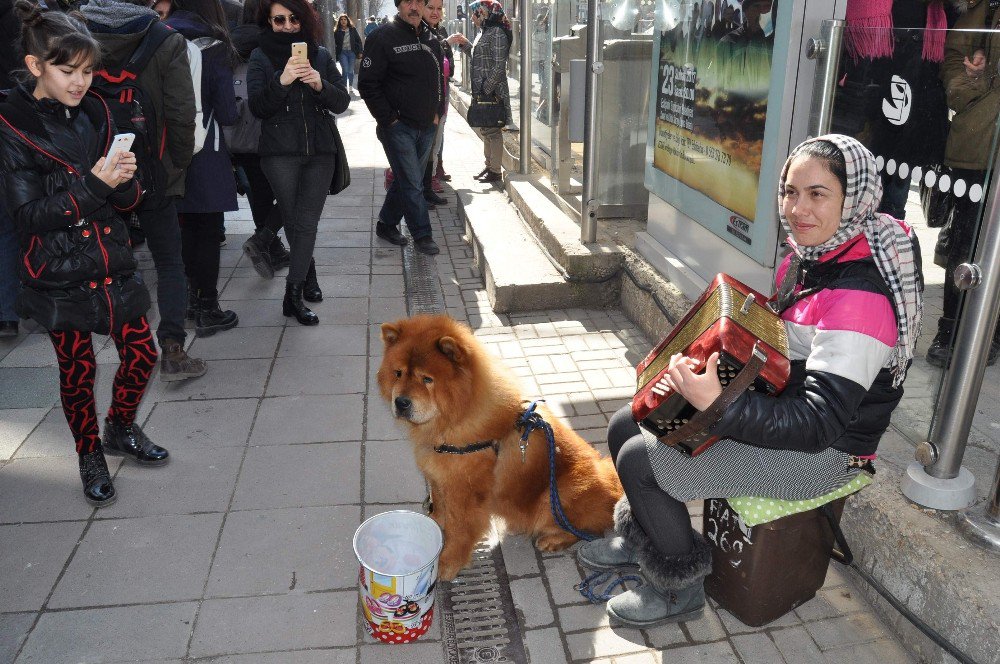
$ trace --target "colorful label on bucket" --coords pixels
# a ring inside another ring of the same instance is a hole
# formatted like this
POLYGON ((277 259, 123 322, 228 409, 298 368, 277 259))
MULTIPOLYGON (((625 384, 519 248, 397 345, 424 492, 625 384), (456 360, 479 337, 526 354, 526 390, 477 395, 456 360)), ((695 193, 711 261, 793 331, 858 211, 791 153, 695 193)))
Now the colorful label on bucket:
POLYGON ((365 626, 368 632, 375 638, 383 642, 404 644, 414 641, 425 634, 429 629, 433 620, 433 607, 431 607, 425 615, 419 617, 416 627, 406 627, 404 623, 393 620, 389 620, 379 623, 372 622, 369 618, 365 620, 365 626))
POLYGON ((427 632, 432 621, 436 567, 436 563, 419 574, 402 577, 389 576, 376 573, 361 566, 359 574, 359 590, 366 627, 372 636, 387 643, 407 643, 418 638, 427 632))

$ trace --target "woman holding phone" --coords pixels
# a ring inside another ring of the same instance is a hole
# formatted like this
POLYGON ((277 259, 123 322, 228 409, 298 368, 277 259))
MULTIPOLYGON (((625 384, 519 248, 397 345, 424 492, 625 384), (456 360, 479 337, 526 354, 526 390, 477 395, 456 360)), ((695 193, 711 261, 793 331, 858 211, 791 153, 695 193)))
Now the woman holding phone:
POLYGON ((320 319, 302 301, 317 302, 322 301, 313 255, 318 223, 336 166, 337 148, 335 114, 347 110, 350 98, 338 67, 328 50, 318 44, 321 22, 313 7, 305 0, 262 0, 258 12, 258 23, 262 28, 259 47, 252 52, 249 62, 247 78, 250 111, 262 120, 261 136, 258 149, 262 169, 270 182, 283 218, 291 255, 283 307, 284 316, 293 316, 302 325, 317 325, 320 319))
POLYGON ((89 91, 100 49, 79 15, 45 11, 29 0, 18 0, 14 8, 22 24, 20 44, 28 74, 25 83, 0 95, 0 165, 4 201, 14 223, 21 250, 19 269, 24 288, 16 302, 19 315, 33 319, 48 332, 58 363, 62 407, 75 443, 85 499, 97 508, 111 504, 117 497, 103 452, 126 456, 145 466, 166 463, 169 452, 153 444, 135 422, 136 412, 156 363, 157 353, 145 315, 151 301, 130 248, 128 230, 118 213, 136 209, 142 198, 135 155, 120 146, 115 155, 109 153, 116 131, 105 101, 89 91), (96 362, 91 336, 94 332, 111 335, 122 361, 114 377, 111 405, 105 420, 103 447, 94 398, 96 362))

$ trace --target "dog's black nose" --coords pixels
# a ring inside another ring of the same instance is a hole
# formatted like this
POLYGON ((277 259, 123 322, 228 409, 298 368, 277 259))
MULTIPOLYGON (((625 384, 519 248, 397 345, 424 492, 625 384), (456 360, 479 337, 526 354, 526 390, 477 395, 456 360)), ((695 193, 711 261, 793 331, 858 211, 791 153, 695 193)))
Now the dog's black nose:
POLYGON ((394 402, 398 416, 403 416, 409 413, 412 407, 412 402, 409 398, 402 396, 394 398, 394 402))

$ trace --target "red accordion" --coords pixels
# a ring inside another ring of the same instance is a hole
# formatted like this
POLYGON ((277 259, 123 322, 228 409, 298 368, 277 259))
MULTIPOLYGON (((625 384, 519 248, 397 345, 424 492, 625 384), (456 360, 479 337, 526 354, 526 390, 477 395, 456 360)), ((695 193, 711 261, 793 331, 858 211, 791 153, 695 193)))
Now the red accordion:
POLYGON ((663 442, 676 447, 690 456, 697 456, 719 439, 706 430, 745 389, 756 390, 775 395, 786 386, 789 374, 788 343, 784 322, 766 304, 768 298, 726 274, 718 274, 707 289, 670 333, 637 367, 637 390, 632 403, 632 413, 636 422, 663 442), (680 353, 705 363, 712 352, 719 352, 719 375, 724 391, 708 410, 700 412, 667 386, 663 382, 672 355, 680 353))

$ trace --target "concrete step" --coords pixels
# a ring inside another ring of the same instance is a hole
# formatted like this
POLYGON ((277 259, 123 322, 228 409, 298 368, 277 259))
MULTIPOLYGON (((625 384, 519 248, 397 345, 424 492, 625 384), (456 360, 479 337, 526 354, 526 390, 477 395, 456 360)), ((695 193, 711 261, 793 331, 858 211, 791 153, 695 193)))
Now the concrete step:
POLYGON ((615 278, 620 273, 625 259, 624 254, 618 246, 612 243, 600 242, 585 245, 581 240, 581 230, 579 224, 566 214, 553 198, 555 194, 543 187, 536 176, 511 175, 507 183, 506 189, 511 199, 540 243, 549 254, 564 270, 569 280, 587 282, 600 282, 615 278))
POLYGON ((587 306, 605 306, 617 301, 618 278, 599 283, 569 281, 543 250, 503 191, 477 184, 474 189, 457 185, 458 211, 473 249, 476 263, 482 272, 492 308, 496 313, 506 313, 587 306))

